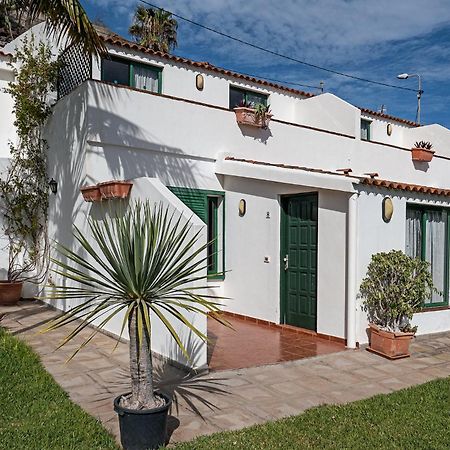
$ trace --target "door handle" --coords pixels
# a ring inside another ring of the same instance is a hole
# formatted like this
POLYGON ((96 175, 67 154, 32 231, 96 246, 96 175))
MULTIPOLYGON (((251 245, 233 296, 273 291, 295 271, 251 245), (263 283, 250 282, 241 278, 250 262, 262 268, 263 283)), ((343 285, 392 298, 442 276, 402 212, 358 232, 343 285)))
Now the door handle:
POLYGON ((287 271, 289 267, 289 257, 287 253, 283 259, 284 263, 284 270, 287 271))

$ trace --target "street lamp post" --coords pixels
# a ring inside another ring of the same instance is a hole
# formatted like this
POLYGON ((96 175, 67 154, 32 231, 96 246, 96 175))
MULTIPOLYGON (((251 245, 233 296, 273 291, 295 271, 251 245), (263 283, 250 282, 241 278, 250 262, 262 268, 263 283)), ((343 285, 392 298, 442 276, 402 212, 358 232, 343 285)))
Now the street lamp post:
POLYGON ((420 125, 421 105, 421 97, 424 91, 422 89, 422 80, 421 75, 417 74, 412 74, 404 73, 397 75, 398 80, 399 79, 407 79, 413 77, 419 78, 418 79, 418 87, 417 96, 418 102, 416 118, 416 122, 420 125))

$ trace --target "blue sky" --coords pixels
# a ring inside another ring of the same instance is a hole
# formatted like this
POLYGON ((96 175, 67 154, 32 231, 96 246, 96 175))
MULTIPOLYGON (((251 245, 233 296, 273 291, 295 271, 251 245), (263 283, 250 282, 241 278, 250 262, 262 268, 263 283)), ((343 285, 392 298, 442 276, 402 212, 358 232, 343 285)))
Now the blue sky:
MULTIPOLYGON (((370 3, 364 0, 248 0, 244 2, 236 0, 155 0, 151 2, 175 13, 255 44, 314 64, 361 77, 405 87, 417 88, 417 79, 397 80, 396 75, 404 72, 421 74, 423 78, 422 123, 440 123, 450 129, 450 2, 446 0, 379 0, 370 3)), ((415 93, 388 88, 355 81, 314 69, 273 56, 221 37, 179 20, 178 45, 175 54, 257 76, 315 86, 324 81, 326 91, 333 93, 355 105, 377 110, 384 104, 389 114, 415 120, 417 102, 415 93)), ((114 31, 126 38, 137 0, 81 0, 91 20, 100 19, 114 31)), ((303 88, 314 93, 314 89, 303 88)))

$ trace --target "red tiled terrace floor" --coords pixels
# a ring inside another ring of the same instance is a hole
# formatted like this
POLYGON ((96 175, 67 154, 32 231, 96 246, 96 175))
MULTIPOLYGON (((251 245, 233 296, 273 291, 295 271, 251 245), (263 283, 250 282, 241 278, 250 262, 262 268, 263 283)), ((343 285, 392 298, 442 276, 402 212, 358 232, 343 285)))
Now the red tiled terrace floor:
POLYGON ((300 333, 287 329, 256 323, 235 317, 226 317, 234 329, 227 328, 212 319, 208 319, 208 336, 210 340, 208 347, 208 364, 210 370, 223 370, 250 367, 300 359, 341 351, 345 349, 345 345, 312 335, 300 333))

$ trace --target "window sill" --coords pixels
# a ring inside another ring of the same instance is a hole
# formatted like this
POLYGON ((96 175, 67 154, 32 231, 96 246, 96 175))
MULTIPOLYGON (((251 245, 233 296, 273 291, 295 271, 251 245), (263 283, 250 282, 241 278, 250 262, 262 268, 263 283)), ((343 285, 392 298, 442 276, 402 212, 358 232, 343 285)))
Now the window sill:
POLYGON ((207 281, 223 281, 225 279, 225 275, 223 274, 212 274, 207 276, 207 281))
POLYGON ((429 307, 425 307, 419 310, 418 313, 428 312, 432 312, 445 310, 449 310, 450 308, 450 306, 446 305, 442 305, 444 306, 429 307))

